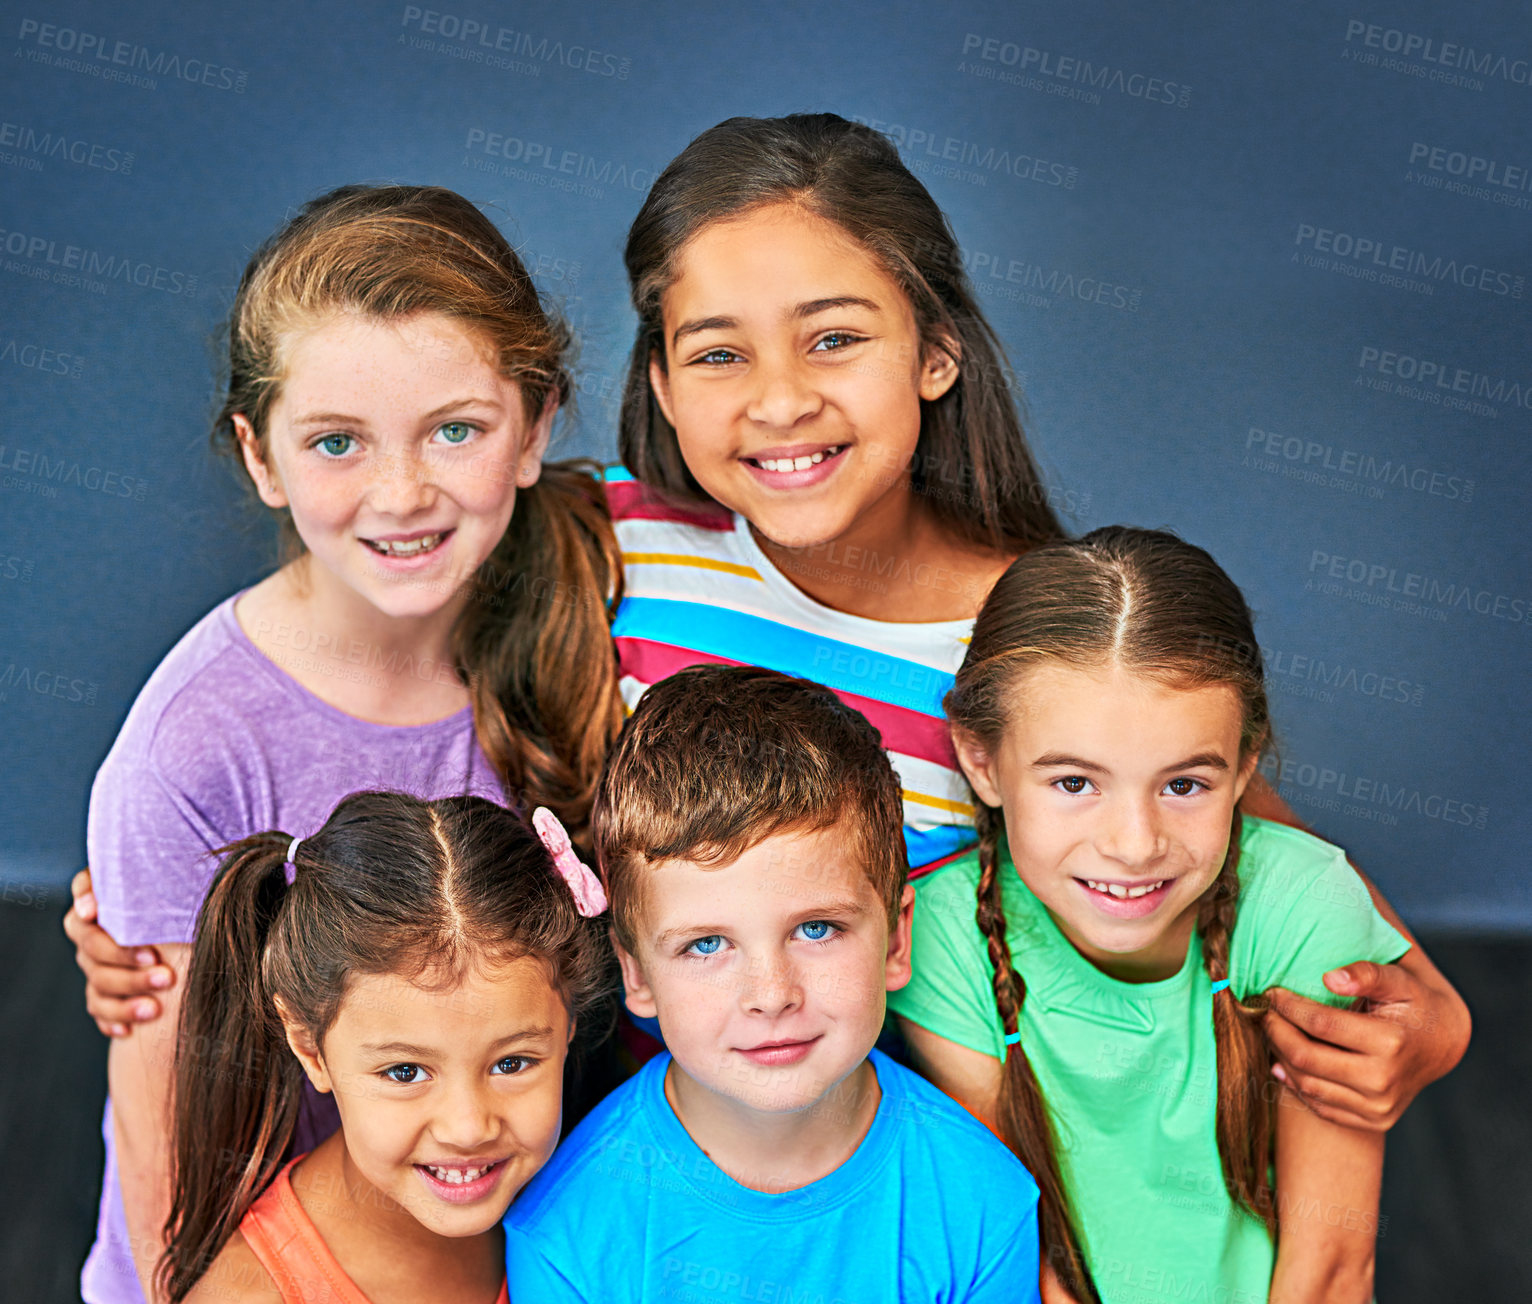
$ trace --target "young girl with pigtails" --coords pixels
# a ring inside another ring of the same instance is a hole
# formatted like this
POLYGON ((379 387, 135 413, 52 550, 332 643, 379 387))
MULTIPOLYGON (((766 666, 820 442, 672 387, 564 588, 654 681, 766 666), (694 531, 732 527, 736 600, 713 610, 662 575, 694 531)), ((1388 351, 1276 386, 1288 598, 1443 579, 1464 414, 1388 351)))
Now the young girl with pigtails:
MULTIPOLYGON (((387 788, 430 799, 467 794, 520 807, 549 806, 583 839, 600 763, 621 719, 607 605, 621 581, 601 484, 579 465, 543 466, 552 423, 569 390, 566 331, 544 311, 530 277, 501 232, 467 199, 439 187, 347 186, 310 202, 255 253, 240 283, 229 324, 229 384, 215 427, 215 444, 240 460, 263 504, 280 513, 291 559, 272 575, 220 603, 170 650, 137 698, 93 786, 86 836, 101 927, 69 917, 91 980, 90 1008, 113 1034, 104 1135, 107 1155, 96 1243, 81 1278, 89 1304, 135 1304, 149 1297, 169 1199, 166 1118, 177 1008, 195 920, 221 848, 266 828, 315 829, 350 791, 387 788), (124 992, 135 993, 134 1019, 171 1016, 136 1026, 120 1012, 124 992)), ((329 1098, 310 1093, 300 1111, 295 1147, 312 1149, 336 1124, 329 1098)))
MULTIPOLYGON (((970 280, 947 217, 884 135, 831 113, 730 119, 702 132, 660 174, 632 225, 624 253, 637 325, 618 434, 623 467, 608 472, 607 492, 623 554, 626 593, 615 622, 623 695, 630 708, 649 685, 692 664, 751 663, 824 683, 878 727, 901 783, 911 881, 974 844, 975 806, 949 740, 941 706, 985 595, 1012 560, 1063 535, 1056 511, 1072 498, 1044 483, 1022 432, 1014 374, 970 280)), ((1350 964, 1330 976, 1331 992, 1370 999, 1370 1011, 1339 1011, 1277 991, 1264 1024, 1280 1055, 1275 1067, 1326 1116, 1366 1130, 1386 1130, 1418 1091, 1457 1063, 1469 1040, 1467 1006, 1418 947, 1401 966, 1350 964)), ((1246 812, 1296 824, 1294 813, 1257 777, 1242 802, 1246 812)))
POLYGON ((1308 1110, 1269 1076, 1269 1051, 1257 1018, 1273 986, 1337 1005, 1321 977, 1345 960, 1397 961, 1410 946, 1379 914, 1339 849, 1293 828, 1240 814, 1239 801, 1271 736, 1260 653, 1242 594, 1206 552, 1166 533, 1113 527, 1035 549, 1010 566, 987 599, 946 702, 959 760, 980 802, 977 849, 931 873, 916 896, 911 984, 889 997, 919 1068, 996 1130, 1038 1180, 1049 1299, 1114 1303, 1191 1299, 1366 1304, 1370 1297, 1384 1136, 1336 1124, 1308 1110))
POLYGON ((513 1197, 547 1160, 559 1139, 564 1064, 575 1036, 601 1032, 610 979, 600 883, 575 856, 558 820, 546 808, 535 812, 536 833, 503 807, 476 796, 423 801, 397 793, 367 792, 347 796, 318 830, 301 839, 264 831, 230 846, 200 913, 181 1007, 174 1096, 174 1184, 167 1247, 156 1274, 167 1298, 228 1304, 382 1304, 386 1301, 506 1303, 501 1216, 513 1197), (310 1152, 284 1158, 296 1136, 305 1083, 336 1102, 341 1126, 310 1152))

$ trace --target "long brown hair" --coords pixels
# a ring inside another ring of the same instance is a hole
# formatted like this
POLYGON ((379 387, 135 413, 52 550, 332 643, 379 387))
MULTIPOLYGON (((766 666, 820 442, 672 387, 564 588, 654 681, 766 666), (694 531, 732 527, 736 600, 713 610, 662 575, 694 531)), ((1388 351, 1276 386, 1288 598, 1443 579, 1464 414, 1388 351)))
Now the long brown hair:
MULTIPOLYGON (((1236 691, 1241 711, 1241 759, 1260 754, 1271 732, 1261 658, 1248 609, 1239 590, 1208 553, 1168 533, 1109 526, 1076 540, 1041 546, 1016 561, 998 581, 976 620, 970 647, 944 704, 954 728, 992 752, 1000 745, 1026 669, 1047 661, 1088 668, 1116 665, 1179 688, 1225 685, 1236 691)), ((1212 998, 1218 1080, 1216 1134, 1225 1181, 1232 1199, 1275 1229, 1268 1171, 1273 1131, 1270 1102, 1264 1093, 1270 1055, 1257 1021, 1259 1002, 1242 1005, 1229 987, 1212 998)), ((1022 1043, 1008 1045, 996 1112, 1001 1135, 1039 1182, 1043 1249, 1065 1286, 1080 1300, 1098 1299, 1062 1182, 1052 1121, 1022 1043)), ((976 919, 988 945, 997 1011, 1008 1037, 1020 1029, 1026 984, 1012 962, 1003 907, 999 846, 1003 830, 1001 812, 980 803, 977 820, 981 869, 976 919)), ((1204 967, 1215 984, 1226 978, 1239 892, 1238 863, 1241 821, 1236 807, 1226 856, 1218 876, 1199 901, 1196 924, 1204 967)))
POLYGON ((1012 554, 1063 535, 1025 439, 1004 349, 977 303, 947 218, 886 137, 859 123, 825 112, 773 118, 734 117, 701 133, 659 175, 631 227, 625 250, 632 300, 639 322, 627 375, 619 432, 620 456, 635 478, 675 498, 710 501, 684 463, 674 431, 654 396, 649 373, 651 357, 666 362, 661 297, 677 276, 681 252, 705 226, 768 205, 790 201, 835 224, 867 250, 909 297, 923 347, 946 351, 958 364, 959 378, 940 399, 921 402, 921 426, 911 482, 942 526, 956 537, 1012 554))
POLYGON ((511 812, 482 798, 465 796, 426 802, 399 793, 355 793, 342 801, 319 832, 302 840, 287 884, 288 834, 258 833, 223 849, 224 860, 199 916, 180 1019, 173 1094, 173 1199, 159 1276, 172 1302, 181 1300, 203 1274, 282 1164, 297 1121, 305 1077, 288 1046, 276 1001, 321 1044, 343 1005, 349 975, 396 973, 433 986, 450 986, 475 964, 528 956, 542 960, 585 1045, 604 1034, 612 971, 602 920, 582 918, 540 839, 511 812))
MULTIPOLYGON (((524 266, 497 227, 463 196, 436 186, 341 186, 309 203, 256 251, 240 282, 228 326, 228 385, 212 431, 215 448, 239 457, 234 415, 248 418, 265 453, 270 413, 280 393, 292 331, 342 310, 391 321, 428 311, 452 318, 485 343, 501 375, 519 385, 526 422, 536 422, 550 398, 563 406, 570 394, 568 329, 543 306, 524 266)), ((478 739, 514 799, 554 809, 583 844, 599 765, 622 719, 609 617, 621 590, 621 561, 595 466, 578 461, 546 464, 537 484, 520 491, 508 531, 467 588, 468 601, 453 632, 458 671, 471 693, 478 739)), ((302 547, 286 514, 282 524, 290 556, 302 547)))

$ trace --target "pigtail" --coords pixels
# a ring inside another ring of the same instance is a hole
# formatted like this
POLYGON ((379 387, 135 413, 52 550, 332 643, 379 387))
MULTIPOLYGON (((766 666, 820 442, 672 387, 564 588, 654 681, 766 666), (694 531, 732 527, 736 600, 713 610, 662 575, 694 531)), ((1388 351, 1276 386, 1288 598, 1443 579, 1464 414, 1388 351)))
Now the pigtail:
POLYGON ((302 1097, 303 1069, 290 1051, 263 970, 267 942, 290 894, 284 869, 289 841, 283 834, 262 833, 232 845, 200 913, 180 1017, 173 1091, 174 1141, 171 1212, 166 1224, 167 1246, 156 1272, 171 1302, 182 1301, 238 1227, 246 1212, 276 1175, 292 1138, 302 1097))
POLYGON ((622 563, 595 463, 571 461, 544 465, 538 484, 519 493, 510 527, 488 562, 480 569, 475 592, 455 632, 455 653, 471 688, 478 742, 524 810, 546 805, 559 816, 577 845, 588 851, 590 812, 601 764, 623 721, 610 616, 621 596, 622 563))
MULTIPOLYGON (((1217 1103, 1216 1136, 1226 1187, 1236 1203, 1264 1222, 1269 1232, 1275 1233, 1276 1219, 1269 1169, 1274 1131, 1272 1103, 1264 1091, 1270 1075, 1270 1049, 1257 1020, 1266 1007, 1264 996, 1242 1004, 1228 986, 1213 996, 1213 1015, 1217 1057, 1217 1103)), ((1243 817, 1235 807, 1228 853, 1218 877, 1199 902, 1197 923, 1205 969, 1215 984, 1228 979, 1229 943, 1236 917, 1239 891, 1238 865, 1243 817)))
MULTIPOLYGON (((1020 1040, 1007 1044, 995 1117, 1003 1140, 1029 1171, 1039 1187, 1040 1240, 1043 1257, 1078 1304, 1098 1304, 1099 1299, 1077 1238, 1057 1159, 1057 1141, 1043 1095, 1020 1040)), ((998 850, 1001 815, 994 809, 980 804, 977 817, 981 874, 977 890, 977 923, 987 942, 997 1009, 1007 1038, 1019 1033, 1026 986, 1012 960, 1006 933, 998 850)))

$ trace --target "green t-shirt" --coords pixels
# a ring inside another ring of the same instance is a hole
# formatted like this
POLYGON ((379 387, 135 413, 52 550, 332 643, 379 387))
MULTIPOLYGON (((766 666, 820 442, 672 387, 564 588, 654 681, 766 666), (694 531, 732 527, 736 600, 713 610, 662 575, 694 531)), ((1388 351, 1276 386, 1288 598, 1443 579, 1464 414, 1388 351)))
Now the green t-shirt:
MULTIPOLYGON (((1020 1032, 1058 1133, 1062 1176, 1102 1304, 1256 1304, 1267 1299, 1274 1259, 1265 1226, 1236 1206, 1225 1188, 1216 1141, 1216 1064, 1211 987, 1195 932, 1180 972, 1162 981, 1129 984, 1103 974, 1079 954, 1021 880, 1002 847, 1002 895, 1013 962, 1027 985, 1020 1032)), ((1239 909, 1230 942, 1230 987, 1242 999, 1278 985, 1334 1006, 1347 1003, 1323 987, 1322 974, 1352 961, 1393 962, 1409 948, 1404 938, 1383 920, 1341 850, 1296 829, 1246 817, 1241 840, 1239 909)), ((994 1001, 991 964, 974 917, 979 860, 971 852, 918 883, 914 919, 912 981, 888 997, 891 1011, 953 1042, 1002 1059, 1005 1039, 994 1001)))

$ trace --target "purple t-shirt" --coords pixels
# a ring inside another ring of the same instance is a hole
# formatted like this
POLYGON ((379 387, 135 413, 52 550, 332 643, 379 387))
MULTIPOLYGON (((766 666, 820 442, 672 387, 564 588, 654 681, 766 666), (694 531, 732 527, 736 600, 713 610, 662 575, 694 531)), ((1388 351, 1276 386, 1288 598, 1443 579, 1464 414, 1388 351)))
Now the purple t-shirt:
MULTIPOLYGON (((315 697, 257 649, 237 623, 235 596, 217 606, 183 637, 158 666, 139 695, 94 782, 88 814, 87 846, 101 923, 121 945, 191 942, 199 908, 218 865, 211 852, 236 839, 269 829, 304 837, 316 832, 343 797, 358 790, 388 789, 430 799, 469 793, 505 803, 500 780, 475 740, 471 710, 421 726, 388 726, 357 720, 315 697)), ((89 1304, 144 1304, 132 1259, 115 1163, 109 1099, 103 1126, 106 1162, 96 1241, 82 1273, 82 1295, 89 1304)), ((334 1130, 337 1121, 329 1098, 310 1094, 296 1143, 305 1150, 334 1130)), ((345 660, 315 657, 339 676, 376 673, 345 660)))

